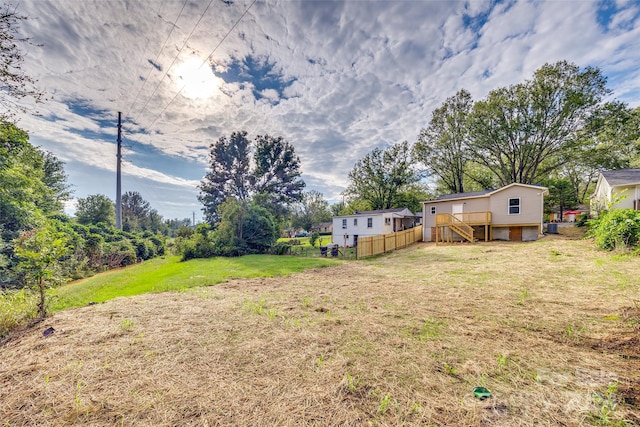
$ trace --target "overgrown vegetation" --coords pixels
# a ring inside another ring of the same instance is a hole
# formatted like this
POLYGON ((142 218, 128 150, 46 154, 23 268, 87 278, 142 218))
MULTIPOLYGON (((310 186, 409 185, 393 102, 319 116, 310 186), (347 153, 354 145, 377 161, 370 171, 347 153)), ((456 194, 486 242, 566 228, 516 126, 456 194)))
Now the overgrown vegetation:
POLYGON ((595 244, 599 247, 606 250, 615 250, 613 249, 638 251, 638 245, 640 241, 640 212, 632 209, 611 209, 600 213, 597 219, 594 219, 589 222, 589 236, 594 238, 595 244))
POLYGON ((275 219, 267 209, 252 203, 242 203, 233 198, 229 198, 218 207, 220 221, 215 224, 215 228, 207 224, 200 224, 190 236, 176 239, 176 251, 181 254, 183 260, 198 258, 206 258, 216 256, 238 256, 252 254, 266 253, 275 243, 279 234, 275 219))

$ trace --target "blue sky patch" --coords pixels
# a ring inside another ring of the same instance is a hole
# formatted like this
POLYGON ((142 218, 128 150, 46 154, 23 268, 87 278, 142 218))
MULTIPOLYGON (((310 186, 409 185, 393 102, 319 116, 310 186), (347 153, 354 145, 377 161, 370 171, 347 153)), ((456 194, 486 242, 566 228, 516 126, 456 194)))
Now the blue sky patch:
POLYGON ((598 3, 596 13, 596 21, 605 32, 608 31, 609 27, 614 15, 617 13, 618 9, 614 3, 606 0, 602 0, 598 3))
POLYGON ((65 102, 71 112, 82 117, 88 118, 95 122, 102 128, 110 128, 117 129, 117 113, 103 109, 94 108, 89 101, 77 99, 65 102))
POLYGON ((162 67, 158 64, 153 61, 154 60, 148 59, 148 63, 152 66, 158 71, 162 71, 162 67))
MULTIPOLYGON (((67 106, 72 113, 91 120, 96 123, 100 130, 99 131, 80 128, 68 127, 68 131, 72 133, 83 137, 90 140, 111 141, 116 142, 117 136, 117 113, 92 107, 88 101, 80 99, 65 102, 67 106)), ((57 118, 52 116, 51 121, 57 118)))
POLYGON ((478 14, 479 15, 472 16, 466 13, 462 15, 462 20, 464 27, 471 30, 476 33, 480 31, 485 25, 488 21, 488 19, 492 12, 496 4, 502 3, 502 1, 493 1, 491 6, 485 11, 478 14))
MULTIPOLYGON (((506 2, 503 0, 495 0, 491 2, 491 6, 487 8, 487 10, 476 15, 472 15, 465 13, 462 16, 462 21, 464 28, 471 30, 475 35, 476 37, 474 41, 470 46, 471 50, 478 48, 478 42, 482 28, 487 24, 488 20, 496 5, 504 3, 506 2)), ((503 12, 503 13, 509 10, 513 5, 512 1, 508 3, 503 12)))
POLYGON ((124 159, 140 167, 145 168, 152 169, 170 176, 179 176, 185 179, 194 180, 201 180, 205 172, 205 167, 192 159, 177 156, 169 155, 150 145, 139 143, 127 138, 123 138, 123 155, 124 159))
MULTIPOLYGON (((615 15, 631 7, 637 7, 639 3, 635 2, 632 2, 630 7, 620 7, 614 2, 606 0, 602 0, 598 2, 596 12, 596 21, 605 33, 612 29, 610 27, 615 15)), ((626 30, 632 30, 635 22, 640 18, 640 10, 636 9, 636 13, 630 20, 618 23, 617 27, 626 30)))
MULTIPOLYGON (((275 62, 270 62, 269 57, 260 57, 248 56, 241 59, 233 59, 232 63, 228 65, 227 70, 222 73, 218 72, 217 75, 229 83, 239 83, 241 88, 251 86, 254 97, 258 100, 265 98, 261 92, 271 89, 275 91, 280 99, 286 98, 283 92, 297 80, 294 78, 285 78, 283 74, 277 68, 275 62)), ((273 105, 278 104, 278 101, 271 100, 273 105)))
POLYGON ((107 142, 113 142, 115 145, 117 141, 117 126, 114 126, 111 132, 96 131, 84 129, 79 129, 70 127, 67 129, 70 133, 78 135, 88 140, 100 141, 107 142))

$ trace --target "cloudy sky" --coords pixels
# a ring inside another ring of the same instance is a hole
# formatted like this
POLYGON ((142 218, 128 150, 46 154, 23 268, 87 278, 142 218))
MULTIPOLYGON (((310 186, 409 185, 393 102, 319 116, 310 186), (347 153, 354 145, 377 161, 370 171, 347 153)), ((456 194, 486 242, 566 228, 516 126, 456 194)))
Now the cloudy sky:
POLYGON ((479 100, 492 89, 527 80, 543 63, 567 60, 583 67, 600 67, 615 98, 634 106, 640 106, 640 1, 406 1, 148 0, 22 0, 16 3, 19 12, 29 17, 20 30, 39 46, 26 47, 24 70, 37 80, 50 99, 38 107, 39 115, 24 115, 18 125, 30 133, 31 141, 63 159, 76 198, 99 193, 115 199, 117 112, 123 112, 123 191, 139 191, 164 218, 201 218, 201 206, 197 200, 197 185, 206 172, 209 144, 236 130, 247 130, 251 138, 260 133, 281 136, 293 144, 301 161, 306 190, 320 190, 329 201, 339 201, 354 163, 376 147, 384 148, 401 141, 415 142, 421 129, 428 125, 432 110, 463 87, 479 100))

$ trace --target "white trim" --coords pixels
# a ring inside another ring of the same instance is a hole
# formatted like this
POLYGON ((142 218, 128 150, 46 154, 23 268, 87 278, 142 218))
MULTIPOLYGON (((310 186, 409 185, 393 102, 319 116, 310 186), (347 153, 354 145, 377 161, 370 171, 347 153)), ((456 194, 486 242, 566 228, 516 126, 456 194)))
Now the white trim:
POLYGON ((508 215, 520 215, 521 213, 522 208, 521 203, 521 197, 510 197, 508 198, 507 199, 507 205, 508 215), (511 212, 511 208, 517 206, 518 210, 518 212, 517 213, 513 213, 511 212), (515 200, 517 199, 519 204, 515 205, 511 205, 511 200, 515 200))

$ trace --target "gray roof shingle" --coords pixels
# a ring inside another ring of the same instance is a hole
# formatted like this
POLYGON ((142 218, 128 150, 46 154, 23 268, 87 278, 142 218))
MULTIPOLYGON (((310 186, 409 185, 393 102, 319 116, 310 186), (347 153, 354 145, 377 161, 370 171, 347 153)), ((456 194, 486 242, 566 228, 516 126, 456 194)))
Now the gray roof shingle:
POLYGON ((636 168, 637 169, 624 169, 607 171, 603 171, 602 174, 609 184, 613 186, 636 183, 640 183, 640 169, 636 168))
POLYGON ((487 194, 495 191, 495 189, 487 189, 489 190, 485 190, 473 192, 469 192, 452 194, 442 195, 438 196, 435 200, 439 200, 437 201, 443 200, 463 198, 473 197, 485 195, 487 194))

